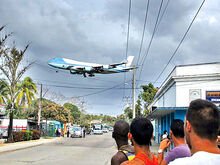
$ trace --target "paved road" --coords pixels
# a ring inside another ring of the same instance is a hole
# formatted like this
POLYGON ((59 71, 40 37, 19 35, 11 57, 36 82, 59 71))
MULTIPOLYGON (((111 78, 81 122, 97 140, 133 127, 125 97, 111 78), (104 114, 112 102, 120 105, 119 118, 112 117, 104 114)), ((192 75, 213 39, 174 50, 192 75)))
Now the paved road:
POLYGON ((64 138, 60 141, 31 148, 16 151, 8 153, 0 154, 0 164, 3 165, 30 165, 28 164, 35 165, 106 165, 110 164, 110 160, 112 155, 116 152, 116 147, 114 141, 111 137, 111 133, 101 135, 89 135, 84 138, 64 138))

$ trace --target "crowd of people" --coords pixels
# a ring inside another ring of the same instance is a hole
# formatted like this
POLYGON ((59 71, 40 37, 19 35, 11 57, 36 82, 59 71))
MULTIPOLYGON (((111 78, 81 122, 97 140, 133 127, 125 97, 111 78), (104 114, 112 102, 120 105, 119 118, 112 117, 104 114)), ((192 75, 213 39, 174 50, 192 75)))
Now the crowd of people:
POLYGON ((130 125, 125 121, 120 121, 116 122, 114 126, 114 130, 112 136, 115 140, 117 145, 118 151, 111 159, 111 165, 167 165, 165 164, 174 165, 220 165, 220 150, 218 146, 218 141, 220 141, 219 133, 220 129, 220 114, 218 109, 215 104, 205 100, 198 99, 191 102, 185 116, 185 121, 178 119, 174 119, 171 124, 169 134, 166 130, 164 133, 160 144, 158 150, 157 157, 152 153, 150 149, 150 143, 153 138, 153 126, 150 120, 146 118, 142 117, 138 117, 133 120, 130 125), (164 152, 171 144, 173 143, 173 148, 164 156, 164 152), (129 141, 131 142, 129 145, 129 141))

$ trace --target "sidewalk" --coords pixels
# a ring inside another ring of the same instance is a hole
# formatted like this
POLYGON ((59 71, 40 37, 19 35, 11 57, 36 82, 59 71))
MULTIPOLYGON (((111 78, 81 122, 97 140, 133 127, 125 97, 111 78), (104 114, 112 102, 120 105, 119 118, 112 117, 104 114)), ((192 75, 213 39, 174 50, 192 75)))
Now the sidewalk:
POLYGON ((157 153, 159 148, 159 144, 154 141, 152 141, 152 146, 150 146, 150 150, 153 154, 157 156, 157 153))
POLYGON ((11 143, 0 143, 0 154, 6 152, 18 150, 37 146, 44 144, 53 142, 58 141, 59 141, 63 138, 61 137, 57 137, 50 139, 46 139, 42 138, 38 140, 25 141, 21 142, 11 143))

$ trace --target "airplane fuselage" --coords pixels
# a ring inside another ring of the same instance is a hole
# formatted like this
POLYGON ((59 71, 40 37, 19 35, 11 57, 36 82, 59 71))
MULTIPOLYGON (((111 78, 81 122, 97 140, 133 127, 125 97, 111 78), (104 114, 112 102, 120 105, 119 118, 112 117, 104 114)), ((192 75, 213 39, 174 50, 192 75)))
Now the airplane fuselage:
MULTIPOLYGON (((132 69, 133 68, 127 67, 126 67, 125 63, 113 64, 109 65, 105 65, 93 63, 82 62, 74 60, 63 58, 55 58, 48 61, 48 65, 59 69, 70 70, 70 73, 73 74, 82 74, 86 77, 85 73, 89 74, 89 76, 94 76, 94 73, 107 74, 117 73, 126 72, 132 69)), ((131 62, 133 59, 132 57, 132 59, 131 62)))

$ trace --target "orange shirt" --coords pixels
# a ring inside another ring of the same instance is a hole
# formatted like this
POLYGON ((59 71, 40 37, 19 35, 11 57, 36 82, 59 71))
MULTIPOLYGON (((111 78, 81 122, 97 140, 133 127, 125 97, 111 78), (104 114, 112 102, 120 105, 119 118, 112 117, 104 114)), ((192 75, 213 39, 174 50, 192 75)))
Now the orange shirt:
POLYGON ((120 165, 158 165, 158 161, 154 154, 152 154, 153 158, 153 160, 151 160, 142 153, 138 153, 133 160, 124 162, 120 165))

